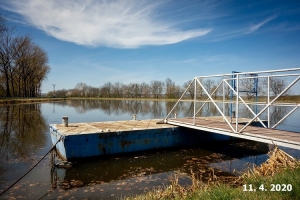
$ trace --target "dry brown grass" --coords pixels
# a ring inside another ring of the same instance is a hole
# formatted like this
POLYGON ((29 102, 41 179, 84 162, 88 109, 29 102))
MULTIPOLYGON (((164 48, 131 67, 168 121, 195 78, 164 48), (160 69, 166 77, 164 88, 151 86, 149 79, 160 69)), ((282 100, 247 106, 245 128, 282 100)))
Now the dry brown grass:
POLYGON ((253 169, 250 169, 240 177, 245 178, 253 176, 273 176, 278 173, 288 168, 290 169, 294 169, 300 166, 300 161, 294 158, 280 149, 276 145, 271 152, 268 153, 269 159, 265 162, 263 163, 259 166, 254 166, 253 169))

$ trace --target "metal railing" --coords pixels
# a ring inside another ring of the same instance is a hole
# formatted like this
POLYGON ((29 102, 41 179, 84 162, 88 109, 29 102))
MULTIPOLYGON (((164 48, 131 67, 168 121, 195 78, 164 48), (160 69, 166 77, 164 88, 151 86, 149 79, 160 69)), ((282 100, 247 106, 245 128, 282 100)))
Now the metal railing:
POLYGON ((249 72, 234 72, 231 74, 227 74, 207 76, 198 76, 193 79, 163 121, 167 122, 172 113, 177 106, 179 102, 184 101, 184 97, 188 91, 192 88, 194 93, 193 102, 194 106, 193 121, 193 125, 196 125, 196 116, 203 108, 205 104, 210 103, 214 105, 224 121, 225 121, 233 132, 238 133, 242 133, 245 128, 255 121, 259 122, 264 128, 274 128, 284 121, 289 116, 300 106, 300 103, 282 103, 280 102, 276 103, 277 100, 290 90, 290 88, 298 82, 300 78, 300 68, 294 68, 290 69, 285 69, 265 71, 249 72), (279 120, 271 127, 270 124, 270 106, 289 106, 293 108, 283 117, 279 120), (278 79, 287 78, 292 79, 289 84, 282 85, 278 93, 273 93, 271 97, 271 82, 278 79), (240 115, 239 110, 241 105, 245 106, 248 109, 252 116, 245 124, 243 127, 239 126, 239 121, 240 115), (257 102, 258 92, 258 81, 264 78, 264 85, 266 88, 263 97, 266 98, 266 103, 261 103, 257 102), (204 79, 219 78, 221 79, 217 85, 212 89, 204 85, 204 79), (206 99, 198 110, 196 108, 196 103, 200 97, 197 91, 202 91, 207 98, 206 99), (245 100, 243 94, 246 93, 256 93, 256 102, 252 103, 245 100), (252 88, 245 90, 242 84, 246 82, 246 81, 254 83, 252 88), (225 104, 231 103, 230 116, 225 115, 225 104), (257 109, 253 110, 248 104, 260 105, 264 106, 258 113, 257 109), (226 101, 225 95, 226 89, 230 91, 230 101, 226 101), (223 99, 218 101, 212 97, 217 91, 222 95, 215 95, 223 99), (267 119, 265 120, 261 119, 261 114, 267 111, 267 119), (219 107, 219 103, 223 103, 223 110, 219 107), (235 111, 233 111, 232 105, 235 104, 235 111), (235 112, 235 116, 232 116, 232 112, 235 112), (262 121, 267 121, 267 126, 266 124, 262 121))

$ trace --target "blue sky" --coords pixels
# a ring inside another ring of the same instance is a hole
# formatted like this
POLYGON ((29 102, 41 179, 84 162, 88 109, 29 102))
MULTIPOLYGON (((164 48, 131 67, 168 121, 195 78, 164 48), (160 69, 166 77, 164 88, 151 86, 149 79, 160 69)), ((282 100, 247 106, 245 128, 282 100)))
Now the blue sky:
POLYGON ((48 54, 51 71, 42 87, 42 92, 47 92, 53 89, 52 84, 57 84, 55 89, 72 89, 80 81, 97 88, 107 82, 121 82, 127 84, 133 82, 149 82, 153 80, 164 80, 168 77, 180 85, 196 76, 229 73, 233 71, 257 71, 300 67, 300 1, 238 1, 217 1, 209 0, 205 1, 197 0, 193 1, 165 0, 156 1, 150 0, 70 0, 66 1, 56 0, 0 0, 1 13, 7 20, 8 24, 16 27, 16 35, 30 35, 35 43, 41 46, 48 54))

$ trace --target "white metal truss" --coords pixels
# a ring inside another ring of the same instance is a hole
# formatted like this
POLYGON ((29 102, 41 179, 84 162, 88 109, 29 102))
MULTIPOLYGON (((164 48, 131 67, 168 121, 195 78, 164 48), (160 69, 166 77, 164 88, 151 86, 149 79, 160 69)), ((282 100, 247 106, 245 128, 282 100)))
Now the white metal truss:
POLYGON ((236 73, 232 74, 227 74, 207 76, 198 76, 193 79, 179 99, 171 110, 166 117, 164 121, 167 122, 169 117, 176 107, 180 101, 184 101, 183 98, 184 96, 191 87, 194 87, 194 99, 193 97, 194 111, 193 116, 183 116, 186 117, 193 117, 193 124, 196 125, 196 116, 203 108, 206 103, 212 103, 216 108, 219 113, 222 117, 224 121, 228 124, 233 133, 242 133, 245 128, 249 126, 252 122, 257 121, 265 128, 274 128, 284 121, 288 117, 300 106, 300 104, 292 103, 288 104, 280 103, 274 103, 282 96, 294 85, 300 80, 300 68, 293 68, 291 69, 285 69, 265 71, 251 72, 236 73), (240 81, 247 79, 253 79, 255 78, 259 79, 263 78, 267 79, 267 104, 257 103, 259 102, 253 103, 246 102, 241 94, 240 89, 240 81), (273 98, 271 101, 270 90, 270 79, 273 77, 296 77, 293 81, 277 95, 272 97, 273 98), (290 106, 294 108, 288 113, 271 127, 270 126, 270 106, 290 106), (239 129, 239 108, 242 104, 249 110, 253 117, 249 119, 243 127, 239 129), (223 78, 213 91, 207 91, 203 84, 200 80, 207 78, 215 78, 218 77, 223 78), (225 103, 231 103, 235 104, 235 127, 233 127, 232 120, 228 121, 228 116, 225 115, 225 103), (196 102, 198 102, 197 95, 197 87, 200 87, 204 93, 208 97, 206 99, 198 110, 196 110, 196 102), (222 92, 223 100, 221 101, 223 104, 223 112, 218 105, 219 101, 214 100, 213 96, 222 85, 223 87, 222 92), (235 96, 235 100, 229 102, 225 100, 225 87, 226 85, 235 96), (256 113, 252 110, 248 104, 261 105, 266 105, 259 111, 261 112, 256 113), (260 118, 262 113, 264 113, 267 109, 267 126, 263 123, 263 119, 260 118), (228 81, 235 81, 235 88, 228 81), (246 76, 254 74, 257 76, 246 76), (293 74, 289 73, 287 72, 293 72, 293 74))

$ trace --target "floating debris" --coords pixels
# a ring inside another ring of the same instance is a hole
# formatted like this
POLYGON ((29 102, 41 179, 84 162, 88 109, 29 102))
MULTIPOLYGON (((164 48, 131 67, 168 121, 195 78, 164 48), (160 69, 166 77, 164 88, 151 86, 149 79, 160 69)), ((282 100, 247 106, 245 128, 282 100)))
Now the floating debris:
POLYGON ((82 187, 84 185, 82 181, 78 180, 71 180, 70 185, 73 187, 82 187))
POLYGON ((61 161, 57 163, 56 162, 55 167, 59 168, 63 168, 67 169, 72 167, 72 163, 68 161, 61 161))
POLYGON ((65 180, 61 182, 59 186, 63 189, 65 190, 73 188, 80 187, 84 186, 84 183, 82 181, 78 180, 73 180, 69 181, 65 180))

